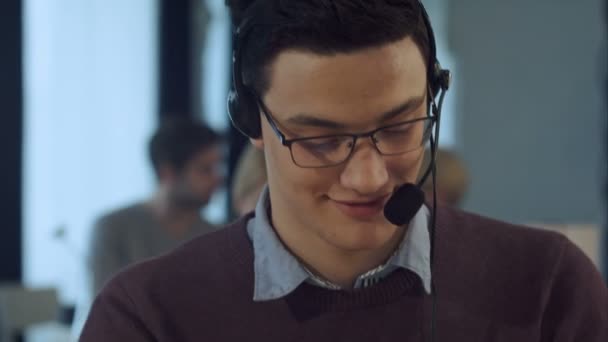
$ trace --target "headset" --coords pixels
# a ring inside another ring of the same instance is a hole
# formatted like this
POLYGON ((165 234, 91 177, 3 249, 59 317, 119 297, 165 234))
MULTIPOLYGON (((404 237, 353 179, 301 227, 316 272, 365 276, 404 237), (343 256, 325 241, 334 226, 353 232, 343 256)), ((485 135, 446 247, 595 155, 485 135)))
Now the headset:
MULTIPOLYGON (((429 139, 431 157, 429 165, 416 186, 405 185, 401 187, 393 197, 414 198, 422 205, 423 198, 421 194, 420 185, 425 182, 428 177, 432 174, 433 192, 433 199, 430 222, 430 245, 431 273, 433 268, 436 215, 436 165, 435 160, 439 134, 441 111, 445 94, 451 85, 452 77, 450 71, 442 68, 437 58, 436 44, 434 34, 428 14, 422 2, 418 0, 420 14, 427 32, 427 38, 429 46, 429 54, 427 64, 428 94, 429 94, 427 114, 433 118, 434 126, 429 139)), ((244 83, 242 69, 243 48, 246 44, 248 37, 255 25, 255 21, 251 15, 245 17, 234 31, 233 42, 232 69, 232 86, 229 92, 227 101, 229 116, 234 127, 247 137, 255 139, 261 137, 261 117, 257 98, 253 91, 244 83)), ((435 341, 436 321, 436 292, 433 279, 431 285, 432 290, 431 341, 435 341)), ((397 225, 404 225, 412 217, 401 217, 396 220, 391 219, 388 214, 387 219, 397 225)), ((260 6, 263 1, 254 1, 250 7, 260 6)), ((412 216, 418 210, 412 210, 412 216)))
MULTIPOLYGON (((228 95, 228 110, 231 122, 241 133, 250 138, 259 138, 261 135, 261 125, 259 109, 259 105, 255 95, 251 89, 244 84, 242 69, 242 51, 249 35, 256 24, 251 15, 243 19, 241 23, 236 29, 234 33, 232 63, 232 86, 228 95)), ((441 68, 436 56, 436 45, 429 17, 425 9, 420 0, 419 0, 420 12, 426 28, 428 36, 429 50, 429 60, 427 61, 428 71, 428 80, 430 92, 430 97, 429 102, 433 107, 432 109, 433 115, 438 115, 438 108, 435 104, 434 100, 440 90, 443 94, 449 88, 451 81, 451 74, 449 70, 441 68)), ((254 7, 264 1, 255 1, 250 7, 254 7)), ((438 125, 440 120, 436 120, 438 125)))

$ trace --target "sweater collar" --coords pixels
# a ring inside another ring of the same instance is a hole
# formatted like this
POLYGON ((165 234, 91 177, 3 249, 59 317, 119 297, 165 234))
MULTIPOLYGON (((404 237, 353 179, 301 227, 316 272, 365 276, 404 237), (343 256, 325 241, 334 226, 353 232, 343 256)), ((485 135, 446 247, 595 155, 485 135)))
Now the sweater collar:
MULTIPOLYGON (((281 298, 291 293, 303 283, 309 283, 316 286, 339 291, 340 287, 315 275, 304 267, 287 249, 282 243, 271 226, 268 214, 268 210, 270 203, 268 188, 266 187, 261 194, 256 207, 254 216, 247 223, 247 232, 253 246, 254 262, 254 301, 263 301, 281 298)), ((431 292, 430 247, 430 240, 428 230, 429 209, 423 205, 409 224, 408 230, 398 248, 388 262, 359 276, 355 283, 355 288, 363 288, 372 286, 387 277, 397 269, 406 269, 415 273, 420 279, 427 293, 431 292)))

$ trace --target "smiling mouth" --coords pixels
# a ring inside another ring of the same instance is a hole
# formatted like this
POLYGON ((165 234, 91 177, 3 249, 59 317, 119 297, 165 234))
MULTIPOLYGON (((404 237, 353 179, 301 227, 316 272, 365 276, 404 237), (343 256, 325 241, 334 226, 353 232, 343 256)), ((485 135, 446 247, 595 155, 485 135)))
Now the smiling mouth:
POLYGON ((335 200, 333 201, 341 212, 350 217, 357 219, 368 219, 376 217, 383 212, 383 209, 390 195, 386 195, 370 201, 341 201, 335 200))

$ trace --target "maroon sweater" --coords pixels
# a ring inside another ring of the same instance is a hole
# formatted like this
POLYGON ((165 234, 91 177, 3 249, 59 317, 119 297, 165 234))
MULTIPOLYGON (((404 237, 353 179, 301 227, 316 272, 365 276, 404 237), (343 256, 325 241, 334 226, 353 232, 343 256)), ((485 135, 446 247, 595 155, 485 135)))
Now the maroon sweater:
MULTIPOLYGON (((413 273, 403 270, 396 271, 375 286, 352 291, 332 291, 305 283, 285 298, 263 302, 253 302, 253 251, 246 232, 245 218, 224 229, 194 240, 169 254, 134 266, 114 278, 97 297, 81 337, 84 342, 137 341, 281 341, 430 341, 431 299, 424 291, 420 279, 413 273)), ((442 207, 438 212, 436 236, 436 261, 433 272, 437 296, 436 341, 515 341, 608 342, 608 291, 600 276, 588 258, 566 238, 555 233, 515 226, 442 207)))

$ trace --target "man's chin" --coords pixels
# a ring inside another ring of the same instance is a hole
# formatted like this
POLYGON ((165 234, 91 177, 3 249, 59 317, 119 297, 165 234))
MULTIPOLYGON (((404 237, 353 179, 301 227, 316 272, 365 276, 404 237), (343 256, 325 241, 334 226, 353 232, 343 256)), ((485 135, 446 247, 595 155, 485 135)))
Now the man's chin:
POLYGON ((209 202, 208 198, 206 200, 195 198, 184 198, 177 202, 178 206, 184 209, 200 210, 204 208, 209 202))

